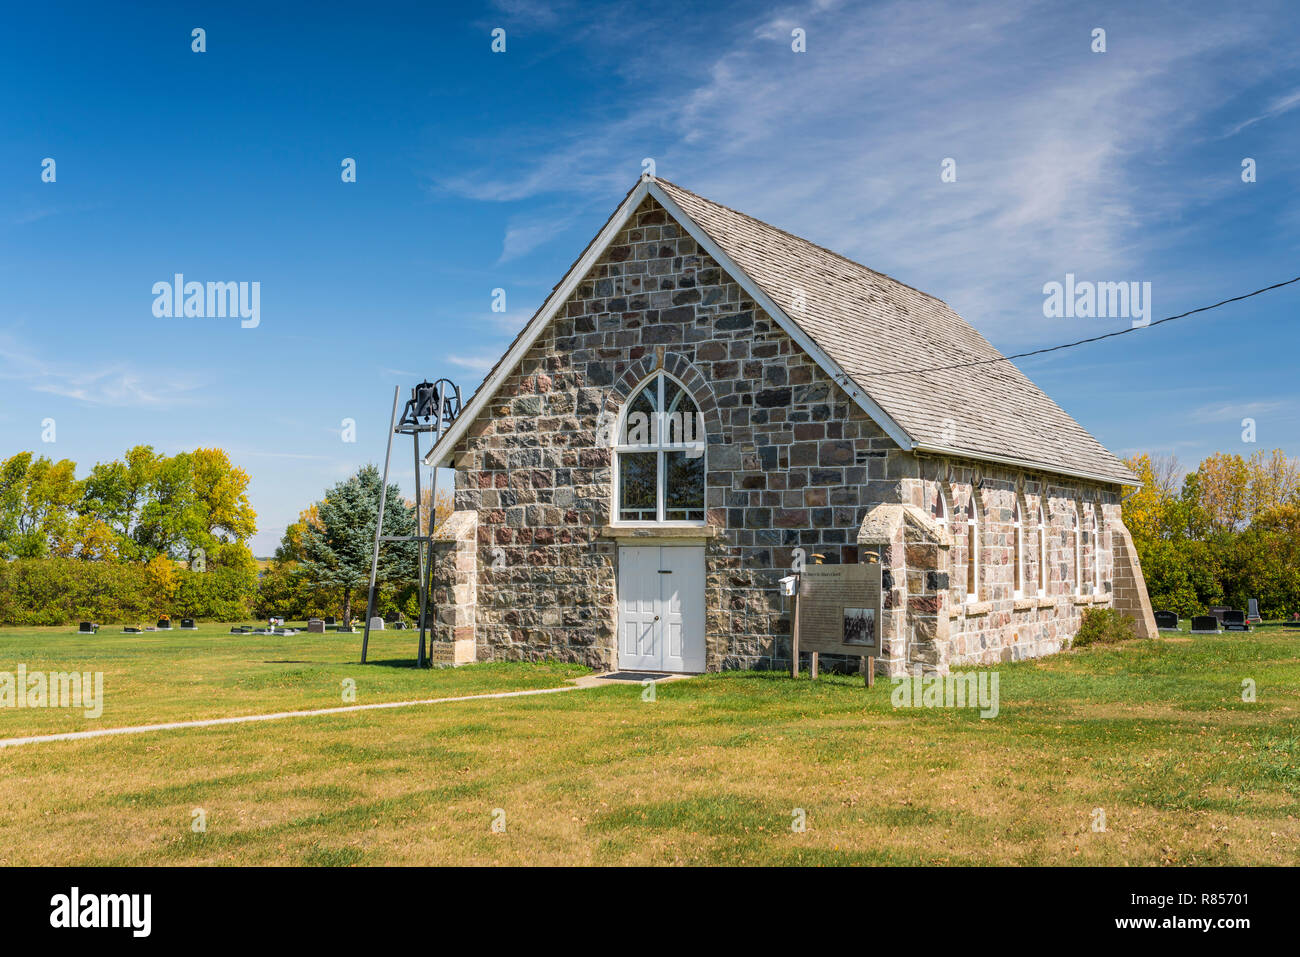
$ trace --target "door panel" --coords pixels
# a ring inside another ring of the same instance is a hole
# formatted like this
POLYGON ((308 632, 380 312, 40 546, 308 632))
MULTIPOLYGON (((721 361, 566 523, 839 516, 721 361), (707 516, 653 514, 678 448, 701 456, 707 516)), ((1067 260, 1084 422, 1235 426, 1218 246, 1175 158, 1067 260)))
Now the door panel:
POLYGON ((619 549, 619 587, 620 605, 619 628, 619 668, 657 670, 661 657, 658 639, 659 629, 656 621, 658 593, 649 586, 656 583, 658 548, 634 547, 619 549))
POLYGON ((628 669, 698 673, 704 671, 704 554, 701 546, 626 546, 619 549, 619 668, 628 669))

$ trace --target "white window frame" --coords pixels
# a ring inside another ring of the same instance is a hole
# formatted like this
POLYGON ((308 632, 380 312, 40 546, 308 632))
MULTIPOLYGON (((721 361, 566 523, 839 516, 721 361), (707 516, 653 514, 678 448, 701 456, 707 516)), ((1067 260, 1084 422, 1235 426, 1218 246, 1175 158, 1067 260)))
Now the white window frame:
POLYGON ((1082 549, 1081 522, 1077 505, 1072 505, 1070 514, 1071 526, 1073 537, 1074 565, 1074 588, 1073 592, 1075 596, 1083 596, 1083 582, 1082 563, 1083 553, 1082 549))
POLYGON ((1013 577, 1013 597, 1019 599, 1024 597, 1025 585, 1024 539, 1023 516, 1018 494, 1013 502, 1013 556, 1014 562, 1013 577))
POLYGON ((707 492, 708 486, 707 435, 701 434, 698 441, 684 442, 669 442, 670 432, 664 408, 664 381, 671 379, 680 388, 684 399, 688 400, 697 415, 696 423, 702 432, 703 419, 694 397, 681 380, 659 368, 639 382, 630 392, 619 414, 616 425, 611 487, 612 491, 611 524, 628 527, 704 527, 707 523, 707 492), (699 520, 666 520, 666 454, 675 451, 697 452, 702 459, 705 478, 701 508, 705 516, 699 520), (620 488, 621 472, 619 457, 621 453, 656 453, 656 519, 621 520, 620 488), (626 420, 634 401, 652 380, 657 382, 657 409, 653 440, 647 444, 625 444, 621 441, 624 436, 626 420))
POLYGON ((979 601, 980 585, 980 563, 981 535, 978 517, 979 505, 975 489, 972 487, 966 513, 967 582, 966 603, 975 603, 979 601), (973 591, 968 587, 973 585, 973 591))
POLYGON ((1097 506, 1090 508, 1090 533, 1092 548, 1092 592, 1094 596, 1101 594, 1100 561, 1101 549, 1100 526, 1097 513, 1097 506))
POLYGON ((1040 501, 1037 512, 1038 548, 1038 570, 1037 593, 1038 597, 1047 597, 1047 584, 1050 567, 1048 557, 1048 528, 1043 507, 1040 501))

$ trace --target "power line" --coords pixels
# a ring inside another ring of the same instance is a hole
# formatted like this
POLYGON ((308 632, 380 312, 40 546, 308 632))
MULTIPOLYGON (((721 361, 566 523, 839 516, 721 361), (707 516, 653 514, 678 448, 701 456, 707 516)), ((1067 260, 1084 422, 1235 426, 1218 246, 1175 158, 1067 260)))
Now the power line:
POLYGON ((1227 304, 1244 300, 1300 281, 1299 276, 1241 295, 1229 298, 1216 303, 1164 318, 1143 326, 1135 326, 1097 336, 1008 356, 938 366, 879 372, 864 372, 859 374, 862 378, 902 375, 957 369, 991 364, 1058 351, 1123 335, 1218 308, 1227 304))

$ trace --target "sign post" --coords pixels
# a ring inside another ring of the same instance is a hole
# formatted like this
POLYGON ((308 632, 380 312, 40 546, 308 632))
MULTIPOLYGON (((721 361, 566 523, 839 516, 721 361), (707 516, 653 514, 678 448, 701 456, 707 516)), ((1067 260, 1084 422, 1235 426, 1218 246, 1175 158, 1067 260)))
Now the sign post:
POLYGON ((823 653, 860 657, 860 670, 867 687, 874 686, 874 659, 880 654, 880 631, 883 601, 881 564, 876 562, 853 564, 827 565, 806 565, 798 577, 795 592, 792 653, 792 676, 798 677, 798 653, 801 646, 812 653, 811 675, 815 680, 818 670, 818 653, 823 653))

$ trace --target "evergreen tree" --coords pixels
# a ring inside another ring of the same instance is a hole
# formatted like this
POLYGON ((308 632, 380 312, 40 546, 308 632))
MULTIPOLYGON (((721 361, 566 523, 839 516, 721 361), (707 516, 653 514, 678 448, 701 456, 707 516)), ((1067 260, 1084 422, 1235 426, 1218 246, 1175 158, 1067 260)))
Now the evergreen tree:
MULTIPOLYGON (((341 591, 343 622, 351 620, 353 599, 365 603, 382 480, 376 467, 368 464, 355 475, 335 486, 317 506, 317 524, 308 523, 293 530, 301 537, 302 560, 297 573, 314 585, 341 591)), ((414 542, 386 542, 381 544, 376 586, 389 585, 399 588, 416 582, 416 547, 414 542)), ((382 535, 415 535, 415 511, 402 498, 398 487, 390 484, 387 494, 382 535)))

